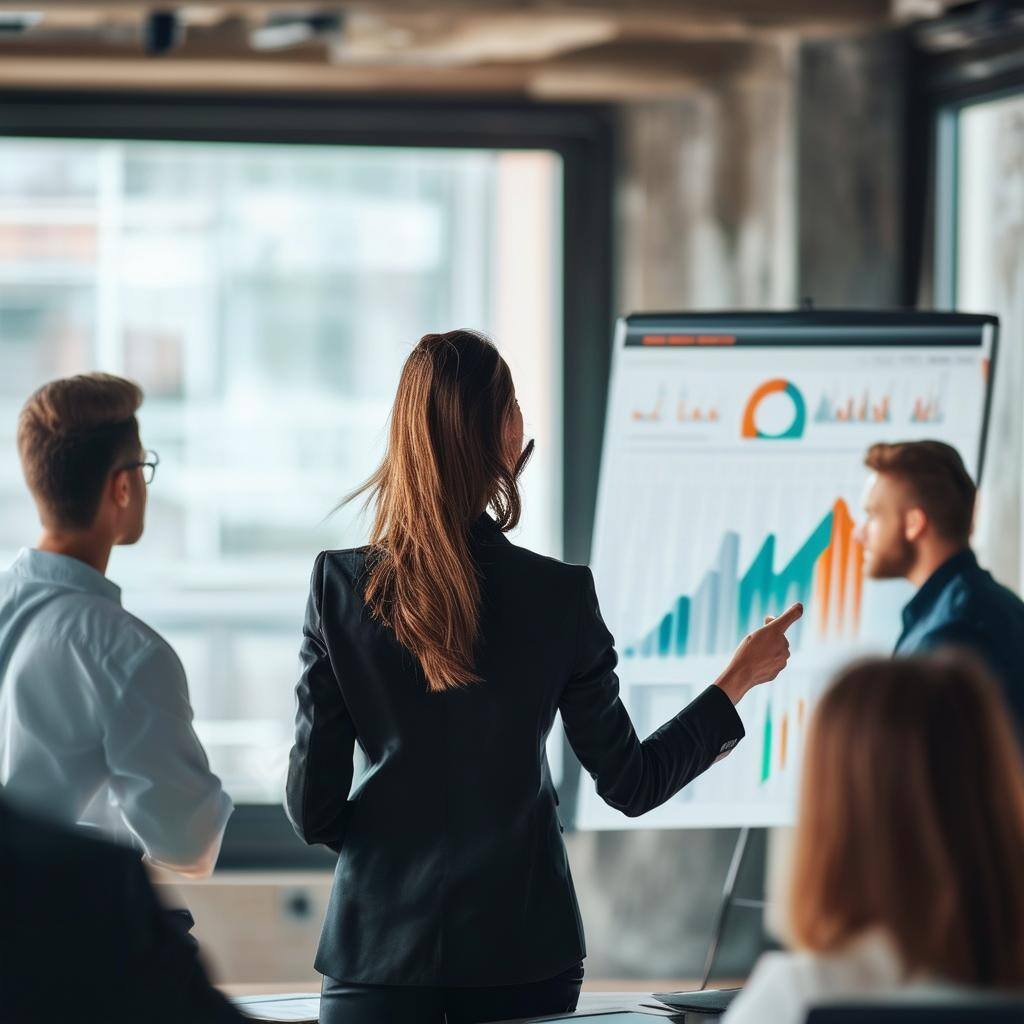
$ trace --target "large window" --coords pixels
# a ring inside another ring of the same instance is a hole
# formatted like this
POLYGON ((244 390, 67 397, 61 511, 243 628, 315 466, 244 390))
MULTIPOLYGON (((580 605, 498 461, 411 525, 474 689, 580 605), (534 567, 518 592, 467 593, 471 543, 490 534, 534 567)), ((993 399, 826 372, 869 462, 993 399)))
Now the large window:
POLYGON ((1024 414, 1020 396, 1024 383, 1024 85, 998 94, 972 96, 943 108, 940 117, 937 278, 939 302, 964 311, 998 314, 1001 323, 987 451, 985 478, 979 508, 978 545, 986 562, 1003 582, 1017 589, 1024 583, 1024 414))
POLYGON ((1024 92, 1014 95, 968 104, 959 110, 957 196, 956 303, 970 309, 999 309, 1007 316, 1017 312, 1011 307, 1022 300, 1020 275, 1024 260, 1024 92))
POLYGON ((114 555, 109 573, 123 587, 125 606, 160 630, 179 653, 188 673, 199 734, 235 802, 278 802, 291 735, 298 644, 310 567, 318 550, 363 542, 368 523, 352 506, 329 516, 339 499, 368 476, 382 453, 386 421, 401 362, 424 332, 468 325, 491 333, 511 365, 537 456, 524 477, 525 513, 518 542, 553 555, 561 555, 562 407, 562 159, 552 150, 417 149, 195 142, 0 138, 0 561, 8 562, 37 536, 36 516, 21 479, 14 443, 16 413, 31 389, 56 376, 97 369, 128 375, 144 386, 143 443, 160 454, 143 541, 114 555))

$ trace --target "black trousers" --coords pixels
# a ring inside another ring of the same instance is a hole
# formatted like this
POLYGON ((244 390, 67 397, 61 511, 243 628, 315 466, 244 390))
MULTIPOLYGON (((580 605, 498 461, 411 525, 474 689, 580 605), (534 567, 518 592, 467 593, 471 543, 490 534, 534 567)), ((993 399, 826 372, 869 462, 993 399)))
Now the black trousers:
POLYGON ((468 988, 403 987, 354 984, 323 977, 319 1024, 453 1024, 479 1024, 483 1022, 566 1013, 575 1010, 584 975, 583 964, 579 963, 551 979, 517 986, 468 988))

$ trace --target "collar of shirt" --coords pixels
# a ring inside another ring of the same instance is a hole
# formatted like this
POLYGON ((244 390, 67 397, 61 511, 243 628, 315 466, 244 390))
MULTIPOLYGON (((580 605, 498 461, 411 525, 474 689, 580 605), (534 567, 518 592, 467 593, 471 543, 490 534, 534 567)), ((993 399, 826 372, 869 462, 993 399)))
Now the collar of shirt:
POLYGON ((80 591, 106 598, 120 605, 121 601, 121 591, 119 587, 95 569, 78 559, 62 554, 34 549, 22 549, 11 567, 11 572, 25 579, 80 591))
POLYGON ((977 558, 970 548, 966 548, 948 559, 934 571, 904 608, 902 615, 904 631, 909 630, 927 614, 946 586, 952 579, 963 572, 977 567, 977 558))
POLYGON ((470 534, 472 538, 483 543, 492 544, 510 543, 500 529, 497 523, 486 511, 470 526, 470 534))

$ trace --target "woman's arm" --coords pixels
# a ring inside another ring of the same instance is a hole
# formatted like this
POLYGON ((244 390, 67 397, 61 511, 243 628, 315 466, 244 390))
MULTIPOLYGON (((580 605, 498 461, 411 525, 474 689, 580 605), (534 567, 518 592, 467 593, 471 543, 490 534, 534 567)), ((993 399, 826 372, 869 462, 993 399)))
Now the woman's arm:
POLYGON ((353 776, 353 756, 356 734, 323 640, 321 625, 324 555, 320 553, 314 566, 300 652, 302 671, 296 690, 298 706, 296 715, 295 742, 290 754, 286 791, 286 810, 296 832, 308 844, 322 844, 338 851, 343 840, 349 813, 348 796, 353 776))
POLYGON ((620 698, 613 638, 602 620, 590 570, 583 568, 577 622, 576 658, 572 674, 563 692, 559 707, 568 740, 585 768, 595 779, 599 795, 610 805, 632 818, 661 805, 733 748, 745 733, 734 704, 752 685, 777 676, 789 656, 784 630, 800 613, 793 608, 771 626, 766 626, 747 637, 716 685, 708 686, 692 703, 641 743, 620 698))

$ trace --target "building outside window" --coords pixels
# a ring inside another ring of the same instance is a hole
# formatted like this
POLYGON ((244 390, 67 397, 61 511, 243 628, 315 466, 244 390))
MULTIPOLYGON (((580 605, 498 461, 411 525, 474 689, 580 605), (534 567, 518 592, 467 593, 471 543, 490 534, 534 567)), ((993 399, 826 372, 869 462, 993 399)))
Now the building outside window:
POLYGON ((310 571, 318 550, 363 543, 370 523, 353 505, 330 515, 341 498, 369 476, 383 452, 387 418, 403 359, 422 333, 474 326, 492 335, 511 365, 536 455, 524 478, 525 515, 516 540, 545 554, 560 555, 562 514, 561 159, 551 152, 0 138, 0 561, 7 564, 39 535, 36 515, 21 478, 14 441, 17 412, 30 391, 54 377, 96 369, 138 380, 147 394, 140 418, 144 445, 160 453, 160 468, 151 490, 146 534, 136 547, 116 550, 108 574, 122 586, 125 606, 164 633, 187 669, 200 736, 235 803, 279 802, 292 731, 297 655, 310 571))
POLYGON ((1020 398, 1024 385, 1024 91, 970 100, 944 113, 946 145, 943 151, 945 179, 953 184, 939 219, 949 226, 938 234, 947 251, 939 253, 938 265, 947 267, 947 304, 967 312, 997 313, 1001 323, 983 488, 979 505, 977 541, 985 561, 1001 581, 1019 590, 1024 582, 1024 496, 1020 482, 1024 468, 1024 407, 1020 398))

